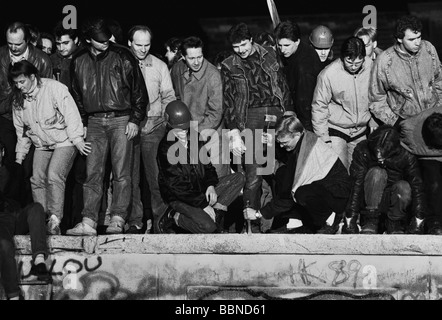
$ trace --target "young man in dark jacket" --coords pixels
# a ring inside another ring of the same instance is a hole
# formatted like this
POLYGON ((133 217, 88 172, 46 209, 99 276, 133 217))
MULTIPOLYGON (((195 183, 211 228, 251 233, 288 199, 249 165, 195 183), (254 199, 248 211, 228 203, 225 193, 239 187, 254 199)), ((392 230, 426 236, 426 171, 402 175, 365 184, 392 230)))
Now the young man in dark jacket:
POLYGON ((347 206, 345 223, 343 233, 359 233, 359 227, 357 221, 360 214, 361 228, 360 232, 366 234, 375 234, 380 233, 381 221, 385 221, 386 232, 390 234, 402 234, 406 232, 414 234, 423 233, 423 221, 427 213, 427 206, 424 194, 424 188, 418 163, 416 157, 401 146, 399 132, 390 125, 382 125, 371 134, 368 139, 361 142, 355 148, 350 169, 350 173, 352 180, 352 192, 347 206))
POLYGON ((219 178, 209 159, 208 153, 195 128, 191 128, 191 115, 189 110, 183 102, 177 100, 169 103, 166 108, 165 113, 168 120, 167 125, 168 131, 160 143, 157 156, 159 172, 158 179, 161 194, 164 201, 169 204, 169 208, 165 211, 157 222, 156 229, 165 234, 172 225, 176 225, 185 230, 192 233, 208 233, 223 232, 222 223, 222 218, 228 207, 239 194, 244 185, 245 179, 241 173, 229 174, 219 178))
POLYGON ((316 52, 312 46, 302 40, 299 27, 296 23, 289 21, 283 21, 275 29, 276 42, 280 52, 283 56, 284 68, 289 88, 293 101, 296 114, 306 130, 313 131, 311 110, 312 101, 318 75, 323 68, 316 52))
POLYGON ((295 115, 283 117, 276 125, 276 140, 283 149, 277 158, 280 164, 275 175, 275 196, 262 209, 245 208, 243 212, 246 219, 254 220, 263 217, 267 219, 275 217, 272 228, 275 229, 276 221, 282 218, 294 218, 302 221, 302 228, 295 228, 291 230, 284 230, 290 233, 310 233, 333 234, 338 231, 340 221, 342 220, 350 192, 351 183, 347 170, 335 152, 312 132, 305 129, 300 121, 295 115))
POLYGON ((102 183, 107 156, 109 149, 112 162, 113 182, 113 195, 111 209, 111 220, 106 232, 114 234, 122 233, 131 200, 131 170, 133 159, 133 138, 138 135, 140 122, 145 118, 149 102, 147 90, 141 71, 133 55, 128 48, 110 42, 111 32, 103 19, 94 19, 85 29, 86 41, 88 45, 75 54, 70 65, 72 78, 71 93, 78 106, 84 124, 87 128, 87 138, 92 144, 92 151, 86 159, 86 168, 87 176, 84 186, 84 208, 82 212, 83 220, 72 229, 67 230, 67 235, 97 235, 96 231, 100 201, 103 194, 103 187, 102 183))

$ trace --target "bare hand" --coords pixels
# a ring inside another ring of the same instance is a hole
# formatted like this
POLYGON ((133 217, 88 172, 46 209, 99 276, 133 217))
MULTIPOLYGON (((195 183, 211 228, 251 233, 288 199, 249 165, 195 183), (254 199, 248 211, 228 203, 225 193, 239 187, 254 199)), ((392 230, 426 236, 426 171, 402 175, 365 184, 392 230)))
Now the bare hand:
POLYGON ((208 206, 203 209, 211 218, 215 223, 216 220, 216 215, 214 209, 210 206, 208 206))
POLYGON ((206 200, 208 201, 210 206, 213 206, 217 201, 217 194, 214 187, 213 186, 209 186, 206 191, 205 196, 206 196, 206 200))
POLYGON ((91 149, 91 144, 92 143, 88 142, 81 141, 75 145, 78 150, 79 150, 80 154, 87 156, 91 152, 92 148, 91 149))
POLYGON ((127 140, 131 140, 132 139, 138 134, 139 126, 131 122, 128 122, 125 133, 127 136, 127 140))

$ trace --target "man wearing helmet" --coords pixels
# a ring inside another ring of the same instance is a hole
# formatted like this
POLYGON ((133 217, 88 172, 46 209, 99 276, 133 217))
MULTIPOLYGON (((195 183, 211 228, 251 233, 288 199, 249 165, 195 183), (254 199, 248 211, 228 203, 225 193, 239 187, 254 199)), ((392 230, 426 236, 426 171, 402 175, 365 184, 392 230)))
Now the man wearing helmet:
POLYGON ((313 29, 309 37, 310 42, 313 47, 317 53, 320 60, 323 66, 323 68, 329 64, 333 59, 333 52, 331 49, 334 42, 333 34, 329 28, 323 25, 320 25, 313 29))
POLYGON ((159 170, 158 181, 162 198, 170 206, 155 223, 155 228, 161 233, 174 233, 173 229, 179 230, 176 226, 190 233, 218 233, 223 232, 223 217, 228 207, 239 194, 244 185, 245 177, 240 173, 229 174, 219 178, 210 161, 207 150, 199 138, 197 130, 192 126, 198 122, 191 122, 191 114, 186 104, 179 100, 171 101, 166 107, 165 114, 167 121, 167 132, 159 144, 157 160, 159 170))

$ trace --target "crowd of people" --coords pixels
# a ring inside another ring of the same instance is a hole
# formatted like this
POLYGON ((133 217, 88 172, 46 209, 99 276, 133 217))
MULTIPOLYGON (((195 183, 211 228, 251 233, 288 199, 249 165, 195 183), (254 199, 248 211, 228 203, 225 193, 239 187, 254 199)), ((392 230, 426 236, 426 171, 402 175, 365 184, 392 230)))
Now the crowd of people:
POLYGON ((210 60, 205 57, 205 44, 198 36, 172 37, 164 43, 165 56, 151 53, 153 33, 147 25, 133 25, 127 33, 128 43, 122 43, 122 29, 115 20, 91 18, 79 29, 65 29, 60 21, 49 34, 35 32, 36 28, 21 22, 13 22, 6 30, 6 45, 0 47, 0 271, 8 298, 20 298, 13 270, 13 235, 30 233, 33 253, 32 272, 43 280, 48 278, 45 260, 48 254, 44 235, 96 236, 102 224, 107 234, 170 233, 232 233, 225 217, 236 216, 236 223, 245 224, 233 232, 351 234, 423 234, 442 235, 442 69, 436 49, 430 42, 422 39, 422 23, 417 17, 408 15, 397 20, 393 45, 383 50, 377 47, 376 29, 370 26, 357 28, 342 44, 339 57, 333 57, 333 32, 325 25, 316 26, 307 37, 302 37, 298 24, 292 20, 281 21, 273 31, 253 35, 245 22, 233 25, 226 35, 229 46, 210 60), (233 201, 242 201, 241 210, 231 209, 233 201))

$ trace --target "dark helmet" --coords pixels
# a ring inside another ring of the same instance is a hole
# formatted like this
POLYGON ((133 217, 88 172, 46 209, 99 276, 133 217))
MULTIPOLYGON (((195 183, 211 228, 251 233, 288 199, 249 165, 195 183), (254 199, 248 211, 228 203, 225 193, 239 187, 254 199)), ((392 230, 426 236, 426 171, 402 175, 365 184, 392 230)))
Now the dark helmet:
POLYGON ((190 127, 191 115, 189 110, 186 104, 179 100, 175 100, 167 104, 165 111, 166 118, 167 122, 172 128, 187 129, 190 127))

